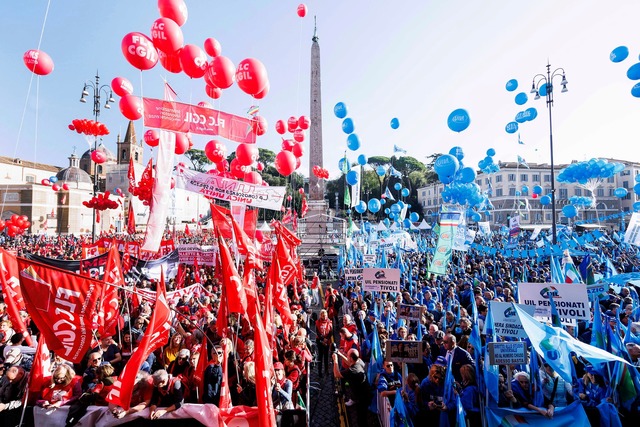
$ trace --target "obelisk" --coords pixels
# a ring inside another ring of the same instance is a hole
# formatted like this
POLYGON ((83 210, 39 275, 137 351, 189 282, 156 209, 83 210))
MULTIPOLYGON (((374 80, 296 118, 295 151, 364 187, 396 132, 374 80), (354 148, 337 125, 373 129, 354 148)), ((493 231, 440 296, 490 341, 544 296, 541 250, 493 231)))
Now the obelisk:
POLYGON ((309 202, 320 201, 324 202, 325 185, 324 180, 317 178, 313 173, 314 166, 323 167, 322 115, 321 96, 320 48, 318 43, 317 28, 314 22, 314 33, 312 39, 310 77, 310 139, 309 162, 309 202))

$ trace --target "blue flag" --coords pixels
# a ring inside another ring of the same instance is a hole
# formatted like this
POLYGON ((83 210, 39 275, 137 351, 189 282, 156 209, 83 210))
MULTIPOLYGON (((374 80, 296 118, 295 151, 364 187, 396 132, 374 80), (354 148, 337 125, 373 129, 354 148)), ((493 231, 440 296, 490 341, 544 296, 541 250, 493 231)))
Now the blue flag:
POLYGON ((488 407, 486 411, 486 416, 489 427, 513 427, 517 426, 536 427, 567 427, 590 426, 589 420, 582 405, 579 401, 575 401, 565 408, 556 408, 552 419, 543 416, 537 412, 524 410, 518 410, 502 408, 494 408, 488 407))
POLYGON ((413 424, 410 418, 401 393, 401 389, 397 389, 393 407, 390 413, 390 425, 397 427, 413 427, 413 424))
MULTIPOLYGON (((489 362, 490 358, 487 349, 487 345, 484 348, 484 380, 488 395, 489 398, 487 403, 493 406, 497 406, 499 398, 499 367, 496 365, 491 365, 489 362)), ((493 315, 490 304, 485 322, 486 338, 486 343, 495 342, 494 327, 493 315)))

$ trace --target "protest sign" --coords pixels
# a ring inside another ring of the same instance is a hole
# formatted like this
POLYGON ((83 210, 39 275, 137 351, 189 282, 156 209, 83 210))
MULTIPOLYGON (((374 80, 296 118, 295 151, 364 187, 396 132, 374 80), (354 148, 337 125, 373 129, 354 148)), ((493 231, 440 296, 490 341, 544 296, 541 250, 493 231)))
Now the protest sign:
POLYGON ((400 284, 400 269, 368 268, 363 268, 363 288, 365 291, 388 292, 400 292, 401 289, 400 284))
POLYGON ((528 363, 526 342, 522 341, 512 341, 508 342, 491 342, 487 343, 487 349, 489 353, 490 363, 492 365, 513 365, 526 364, 528 363))
MULTIPOLYGON (((494 334, 498 336, 517 338, 527 338, 521 323, 517 315, 512 303, 493 301, 489 301, 491 311, 494 321, 494 334)), ((534 315, 535 307, 523 305, 518 306, 532 316, 534 315)), ((486 321, 485 324, 485 331, 482 332, 486 335, 486 321)))
POLYGON ((400 363, 406 362, 407 363, 422 363, 422 341, 413 341, 387 340, 386 345, 385 360, 400 363))
POLYGON ((534 317, 538 319, 551 318, 551 311, 549 295, 553 298, 558 314, 563 322, 571 323, 570 320, 585 320, 590 321, 590 317, 589 300, 587 294, 587 289, 585 284, 571 283, 560 284, 548 283, 521 283, 518 288, 519 303, 535 307, 534 317))
POLYGON ((420 320, 421 316, 421 306, 416 305, 404 304, 400 304, 398 309, 397 316, 398 318, 407 320, 420 320))

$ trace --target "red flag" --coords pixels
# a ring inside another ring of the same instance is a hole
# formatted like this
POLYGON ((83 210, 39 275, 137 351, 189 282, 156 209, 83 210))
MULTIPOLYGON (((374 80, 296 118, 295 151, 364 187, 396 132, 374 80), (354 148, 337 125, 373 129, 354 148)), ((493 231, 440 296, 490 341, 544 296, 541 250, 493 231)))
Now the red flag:
POLYGON ((222 378, 220 390, 220 398, 218 407, 222 410, 223 409, 228 409, 232 408, 232 404, 228 380, 228 353, 231 349, 227 348, 227 339, 221 341, 221 346, 223 354, 221 366, 222 370, 222 378))
POLYGON ((218 242, 221 265, 223 272, 223 287, 225 288, 228 305, 228 309, 229 313, 245 313, 247 310, 247 301, 242 282, 236 269, 228 247, 224 239, 218 234, 218 242))
POLYGON ((185 264, 178 264, 178 270, 175 279, 175 290, 178 290, 184 288, 185 279, 186 273, 186 269, 184 265, 185 264))
POLYGON ((258 413, 259 412, 258 408, 241 405, 226 409, 220 409, 220 415, 226 425, 240 425, 248 427, 260 427, 258 413))
POLYGON ((297 232, 298 228, 298 216, 297 211, 294 210, 293 212, 292 219, 292 227, 294 232, 297 232))
MULTIPOLYGON (((230 210, 215 204, 210 204, 212 221, 224 238, 229 239, 233 238, 232 225, 230 219, 231 215, 230 210)), ((245 212, 243 229, 248 237, 251 239, 255 238, 258 209, 245 210, 245 212)))
POLYGON ((275 230, 278 234, 280 238, 285 240, 288 246, 299 246, 302 242, 295 234, 282 225, 281 221, 275 221, 275 220, 271 222, 271 225, 275 230))
MULTIPOLYGON (((279 311, 283 325, 287 334, 293 324, 293 321, 286 290, 286 286, 283 282, 283 273, 279 261, 278 253, 274 253, 270 269, 272 274, 268 278, 274 281, 271 285, 272 295, 265 295, 265 298, 273 298, 275 308, 279 311)), ((277 246, 280 246, 280 241, 277 246)), ((266 326, 268 323, 264 322, 266 326)))
POLYGON ((129 167, 128 170, 128 175, 127 173, 129 184, 129 190, 128 188, 129 193, 133 194, 135 192, 136 184, 135 175, 134 162, 133 157, 130 157, 129 167))
POLYGON ((238 248, 239 253, 246 256, 245 266, 249 269, 258 269, 262 270, 263 267, 262 262, 258 257, 258 252, 256 247, 252 241, 249 238, 245 232, 239 225, 231 215, 231 221, 235 238, 234 240, 238 248))
POLYGON ((307 198, 305 197, 302 198, 301 207, 301 213, 300 217, 303 218, 305 217, 308 211, 308 205, 307 198))
POLYGON ((133 199, 131 199, 130 198, 128 207, 127 228, 127 233, 133 236, 136 234, 135 211, 134 213, 133 203, 133 199))
POLYGON ((118 288, 110 285, 115 285, 121 287, 125 287, 124 277, 124 273, 119 254, 116 244, 112 244, 109 250, 105 270, 105 285, 102 289, 101 302, 100 304, 101 308, 98 313, 98 329, 100 336, 112 336, 116 334, 116 330, 119 320, 119 309, 118 288))
POLYGON ((221 288, 220 301, 216 321, 216 326, 217 334, 221 337, 226 337, 226 329, 228 325, 228 312, 227 291, 226 286, 223 285, 221 288))
POLYGON ((190 231, 188 224, 186 224, 185 227, 184 232, 186 236, 190 236, 193 234, 190 231))
POLYGON ((272 400, 271 389, 271 377, 273 372, 272 353, 264 326, 259 316, 255 316, 256 323, 254 336, 255 342, 254 350, 255 360, 256 397, 258 405, 259 415, 259 426, 276 427, 275 413, 272 400))
POLYGON ((87 351, 91 348, 92 324, 95 313, 97 300, 102 290, 103 282, 92 279, 46 265, 18 257, 18 262, 20 283, 26 307, 32 319, 46 340, 50 348, 65 359, 74 363, 80 363, 87 351))
POLYGON ((204 373, 209 363, 209 358, 207 352, 207 339, 206 334, 203 334, 203 338, 200 347, 200 353, 197 364, 194 371, 193 378, 194 382, 197 387, 198 391, 198 402, 202 403, 204 391, 204 373))
POLYGON ((168 342, 171 325, 169 321, 170 310, 167 302, 164 277, 164 272, 162 272, 156 295, 156 303, 148 326, 139 345, 132 354, 124 369, 113 386, 106 399, 108 402, 121 407, 126 410, 130 408, 130 403, 136 376, 142 364, 147 358, 151 352, 168 342))
POLYGON ((291 222, 293 217, 293 216, 291 208, 288 208, 285 214, 282 218, 281 223, 283 224, 287 224, 291 222))
POLYGON ((284 288, 293 282, 298 272, 295 264, 291 256, 290 251, 285 245, 283 239, 280 239, 276 246, 276 252, 279 262, 281 273, 281 277, 284 288))
POLYGON ((46 384, 50 384, 51 380, 51 355, 47 345, 44 335, 41 335, 38 344, 34 357, 29 379, 29 387, 30 401, 32 398, 34 402, 39 397, 40 393, 46 384))
POLYGON ((33 345, 31 338, 20 314, 21 310, 26 310, 25 305, 20 286, 18 275, 18 265, 16 257, 4 249, 0 247, 0 283, 2 286, 2 293, 6 307, 7 312, 9 319, 12 323, 12 327, 16 333, 21 334, 25 339, 29 346, 33 345))
POLYGON ((201 283, 201 279, 199 275, 199 271, 198 258, 197 253, 194 259, 193 269, 194 279, 195 284, 196 283, 201 283))

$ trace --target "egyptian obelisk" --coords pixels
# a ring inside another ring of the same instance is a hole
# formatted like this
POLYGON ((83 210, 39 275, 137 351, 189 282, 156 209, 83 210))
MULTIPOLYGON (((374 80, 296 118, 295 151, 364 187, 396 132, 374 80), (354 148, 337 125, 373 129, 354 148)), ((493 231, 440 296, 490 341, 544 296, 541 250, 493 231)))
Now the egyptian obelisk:
MULTIPOLYGON (((320 59, 320 51, 317 33, 317 27, 314 23, 314 33, 312 39, 310 77, 310 137, 309 170, 309 201, 310 205, 316 202, 321 202, 325 205, 324 198, 325 185, 324 180, 317 178, 313 173, 314 166, 323 167, 322 117, 321 98, 321 82, 320 59)), ((323 213, 327 213, 324 205, 323 213)))

